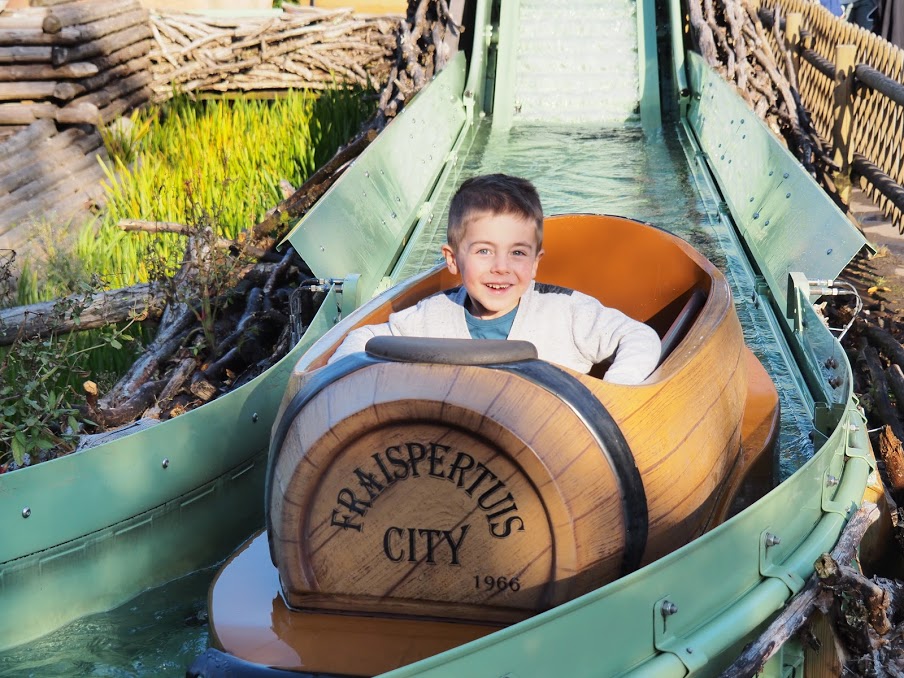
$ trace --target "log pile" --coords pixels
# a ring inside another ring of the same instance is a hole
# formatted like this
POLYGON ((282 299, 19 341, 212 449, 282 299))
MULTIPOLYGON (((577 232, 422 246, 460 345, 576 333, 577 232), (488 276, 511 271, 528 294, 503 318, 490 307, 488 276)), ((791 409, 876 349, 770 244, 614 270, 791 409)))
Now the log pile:
POLYGON ((33 233, 33 218, 65 224, 80 215, 88 215, 102 199, 101 181, 104 176, 97 157, 108 160, 100 135, 95 131, 87 132, 75 126, 62 132, 51 119, 41 119, 0 143, 0 241, 5 249, 20 250, 33 233))
POLYGON ((48 8, 35 7, 3 12, 0 16, 0 128, 6 136, 39 119, 50 119, 60 123, 81 124, 108 123, 124 112, 143 104, 151 97, 148 53, 153 43, 148 13, 137 0, 84 0, 48 8))
POLYGON ((185 92, 216 92, 299 89, 324 89, 342 81, 377 90, 387 81, 389 60, 396 42, 399 18, 388 16, 367 16, 355 14, 350 9, 330 10, 295 7, 276 16, 231 18, 169 13, 150 17, 155 46, 150 55, 155 99, 160 102, 171 96, 174 90, 185 92))
POLYGON ((783 49, 785 42, 779 30, 783 18, 770 15, 770 30, 765 29, 753 0, 690 0, 688 6, 692 40, 707 64, 722 75, 756 113, 784 142, 805 168, 821 181, 830 176, 830 170, 837 169, 832 162, 831 152, 812 126, 809 115, 801 103, 796 74, 788 49, 783 49))

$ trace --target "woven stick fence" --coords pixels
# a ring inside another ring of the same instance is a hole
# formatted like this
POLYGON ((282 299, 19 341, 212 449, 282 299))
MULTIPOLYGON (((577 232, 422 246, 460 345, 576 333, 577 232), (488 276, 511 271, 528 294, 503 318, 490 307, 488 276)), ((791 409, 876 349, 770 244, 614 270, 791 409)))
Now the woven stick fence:
POLYGON ((772 33, 780 35, 798 66, 801 98, 811 114, 814 126, 823 138, 831 141, 840 170, 839 186, 843 200, 847 202, 845 178, 850 172, 860 180, 861 187, 904 234, 904 120, 904 51, 865 29, 835 17, 821 5, 803 0, 764 0, 762 16, 767 22, 779 24, 772 33))
POLYGON ((151 16, 151 24, 155 45, 150 55, 155 101, 163 101, 175 90, 186 92, 218 92, 299 89, 324 89, 342 81, 378 90, 387 80, 401 17, 355 15, 349 10, 326 10, 300 8, 277 16, 232 18, 222 18, 183 14, 164 14, 151 16))

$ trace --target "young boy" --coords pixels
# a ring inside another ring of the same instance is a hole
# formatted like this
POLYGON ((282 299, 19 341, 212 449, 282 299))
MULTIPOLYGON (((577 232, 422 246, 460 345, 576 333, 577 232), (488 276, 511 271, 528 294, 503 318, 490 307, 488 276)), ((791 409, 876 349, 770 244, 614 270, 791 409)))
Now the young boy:
POLYGON ((446 243, 441 249, 450 273, 461 276, 463 285, 425 298, 414 306, 392 314, 387 323, 362 327, 350 333, 329 361, 362 350, 372 336, 386 335, 455 338, 516 339, 533 342, 541 359, 585 373, 595 364, 615 355, 604 379, 612 383, 637 384, 644 380, 656 366, 660 355, 660 342, 655 330, 583 293, 534 281, 542 253, 543 211, 537 191, 528 180, 501 174, 474 177, 464 182, 451 201, 446 243))

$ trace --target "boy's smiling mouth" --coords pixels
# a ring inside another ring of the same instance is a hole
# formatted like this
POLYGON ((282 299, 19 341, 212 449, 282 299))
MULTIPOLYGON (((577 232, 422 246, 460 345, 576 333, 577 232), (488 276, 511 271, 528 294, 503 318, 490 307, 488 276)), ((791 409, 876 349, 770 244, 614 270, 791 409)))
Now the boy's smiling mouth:
POLYGON ((491 288, 489 289, 500 291, 505 290, 511 287, 511 284, 503 284, 485 283, 485 286, 491 288))

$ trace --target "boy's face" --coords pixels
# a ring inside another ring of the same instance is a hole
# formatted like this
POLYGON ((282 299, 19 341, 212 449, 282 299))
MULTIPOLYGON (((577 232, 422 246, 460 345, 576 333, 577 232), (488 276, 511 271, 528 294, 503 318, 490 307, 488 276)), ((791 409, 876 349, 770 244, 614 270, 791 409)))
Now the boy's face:
POLYGON ((522 217, 510 214, 483 213, 471 219, 456 250, 447 244, 443 246, 442 250, 449 272, 460 276, 469 296, 471 314, 482 319, 492 319, 504 315, 516 307, 531 281, 535 276, 543 250, 538 250, 535 224, 522 217))

